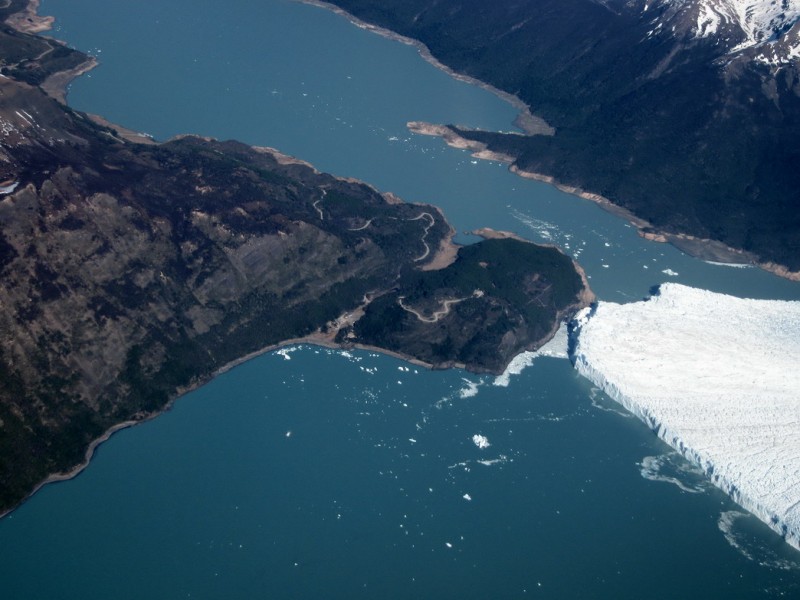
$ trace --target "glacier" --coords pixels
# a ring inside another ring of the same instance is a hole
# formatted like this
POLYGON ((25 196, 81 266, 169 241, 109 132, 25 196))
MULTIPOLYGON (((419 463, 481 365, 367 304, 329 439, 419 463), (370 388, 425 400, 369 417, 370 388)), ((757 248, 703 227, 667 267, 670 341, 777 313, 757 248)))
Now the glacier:
POLYGON ((800 550, 800 368, 800 302, 744 299, 665 282, 648 300, 622 305, 603 301, 580 312, 572 323, 570 333, 570 358, 578 371, 649 426, 662 439, 704 472, 711 482, 727 493, 735 502, 761 519, 794 547, 800 550))

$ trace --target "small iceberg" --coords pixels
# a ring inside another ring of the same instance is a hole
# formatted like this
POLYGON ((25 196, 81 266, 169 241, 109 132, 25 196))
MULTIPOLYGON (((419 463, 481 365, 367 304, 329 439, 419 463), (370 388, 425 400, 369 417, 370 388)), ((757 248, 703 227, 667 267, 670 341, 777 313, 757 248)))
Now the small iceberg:
POLYGON ((491 445, 487 437, 479 434, 472 435, 472 442, 480 449, 485 449, 491 446, 491 445))

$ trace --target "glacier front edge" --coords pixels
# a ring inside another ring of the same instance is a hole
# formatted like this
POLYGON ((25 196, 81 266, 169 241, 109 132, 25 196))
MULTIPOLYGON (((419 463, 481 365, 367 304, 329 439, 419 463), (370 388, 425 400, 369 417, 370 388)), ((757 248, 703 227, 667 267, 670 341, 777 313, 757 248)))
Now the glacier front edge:
POLYGON ((578 371, 648 425, 657 435, 704 471, 713 483, 731 496, 734 501, 760 518, 795 548, 800 549, 800 347, 800 302, 741 299, 667 282, 648 300, 623 305, 603 302, 578 314, 572 325, 571 360, 578 371))

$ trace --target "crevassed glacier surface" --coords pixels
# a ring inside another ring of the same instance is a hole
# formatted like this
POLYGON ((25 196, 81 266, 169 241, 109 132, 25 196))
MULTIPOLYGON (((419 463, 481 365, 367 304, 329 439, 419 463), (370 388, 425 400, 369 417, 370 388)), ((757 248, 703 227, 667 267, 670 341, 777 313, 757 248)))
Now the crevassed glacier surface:
POLYGON ((659 293, 645 301, 622 305, 604 302, 581 312, 575 319, 571 357, 578 371, 650 426, 665 441, 703 469, 712 482, 800 549, 800 368, 800 302, 747 300, 670 283, 660 286, 659 293))

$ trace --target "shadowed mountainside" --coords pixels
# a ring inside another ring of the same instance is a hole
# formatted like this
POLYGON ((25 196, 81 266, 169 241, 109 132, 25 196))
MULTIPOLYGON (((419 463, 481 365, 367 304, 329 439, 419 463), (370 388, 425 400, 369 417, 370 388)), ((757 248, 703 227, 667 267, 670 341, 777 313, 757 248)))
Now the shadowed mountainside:
MULTIPOLYGON (((797 60, 768 64, 764 45, 730 54, 730 45, 718 36, 698 36, 690 27, 680 31, 665 25, 679 3, 575 0, 517 0, 495 3, 465 0, 331 0, 359 18, 423 42, 435 58, 451 68, 516 95, 555 128, 555 135, 527 136, 455 129, 463 137, 485 143, 491 151, 513 156, 518 169, 555 178, 560 183, 605 197, 650 223, 658 231, 718 241, 745 253, 732 260, 758 262, 783 275, 800 270, 800 71, 797 60)), ((789 33, 796 37, 800 23, 796 23, 789 33)))

